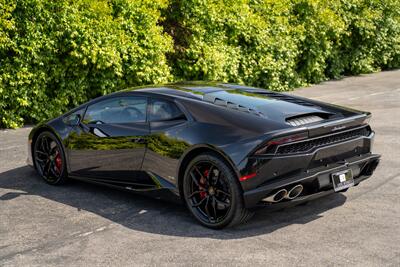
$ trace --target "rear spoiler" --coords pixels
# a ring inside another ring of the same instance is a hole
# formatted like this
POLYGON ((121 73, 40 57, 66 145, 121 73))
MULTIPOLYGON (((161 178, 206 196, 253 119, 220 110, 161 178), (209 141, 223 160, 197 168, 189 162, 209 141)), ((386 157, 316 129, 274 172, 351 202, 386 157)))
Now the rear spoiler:
POLYGON ((314 125, 307 126, 309 138, 310 137, 312 137, 321 135, 334 132, 339 131, 358 126, 365 124, 369 124, 368 123, 371 117, 371 113, 361 113, 363 114, 359 114, 345 118, 341 119, 337 119, 332 121, 327 121, 327 122, 314 125))

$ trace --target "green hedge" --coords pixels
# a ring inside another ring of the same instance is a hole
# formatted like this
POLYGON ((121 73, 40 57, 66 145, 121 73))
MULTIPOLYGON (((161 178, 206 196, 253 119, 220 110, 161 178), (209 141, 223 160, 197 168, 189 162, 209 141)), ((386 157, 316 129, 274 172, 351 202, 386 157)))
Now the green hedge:
POLYGON ((91 98, 129 86, 180 80, 217 80, 247 84, 277 90, 284 90, 345 75, 371 72, 400 66, 400 1, 386 0, 195 0, 19 0, 0 0, 0 127, 17 127, 27 122, 35 122, 55 116, 91 98))
POLYGON ((160 10, 166 7, 166 2, 162 0, 143 0, 139 1, 117 0, 108 1, 68 0, 0 0, 1 20, 0 59, 0 124, 6 127, 17 127, 26 122, 35 122, 58 115, 68 109, 96 96, 114 91, 124 86, 130 85, 165 82, 172 79, 165 54, 172 51, 172 40, 158 24, 160 20, 160 10))
POLYGON ((287 90, 300 85, 319 82, 331 78, 337 78, 344 75, 377 71, 383 68, 394 68, 400 66, 400 1, 384 0, 263 0, 228 0, 222 1, 188 0, 183 1, 173 0, 168 9, 163 12, 168 19, 164 23, 168 33, 175 38, 175 47, 173 55, 169 56, 174 76, 180 79, 204 79, 232 81, 279 90, 287 90))

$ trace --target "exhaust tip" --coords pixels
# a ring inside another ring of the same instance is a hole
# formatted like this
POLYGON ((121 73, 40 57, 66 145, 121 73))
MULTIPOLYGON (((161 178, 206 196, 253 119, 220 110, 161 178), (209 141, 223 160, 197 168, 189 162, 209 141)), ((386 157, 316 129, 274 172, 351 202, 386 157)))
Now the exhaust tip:
POLYGON ((303 186, 300 184, 295 186, 288 192, 286 197, 289 199, 293 199, 297 197, 301 194, 303 190, 303 186))
POLYGON ((268 197, 263 199, 263 201, 270 202, 278 202, 282 200, 286 197, 287 193, 288 193, 286 189, 282 189, 280 190, 274 194, 273 194, 268 197))
POLYGON ((274 196, 274 201, 277 202, 278 202, 284 199, 288 193, 286 189, 282 189, 278 191, 274 196))

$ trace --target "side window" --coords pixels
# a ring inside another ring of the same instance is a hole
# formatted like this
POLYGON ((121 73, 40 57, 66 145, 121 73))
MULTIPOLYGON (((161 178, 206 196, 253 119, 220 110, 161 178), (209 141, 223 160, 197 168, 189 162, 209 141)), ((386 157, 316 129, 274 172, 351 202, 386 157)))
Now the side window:
POLYGON ((114 97, 116 98, 107 99, 89 106, 87 109, 83 122, 86 124, 101 124, 124 123, 146 122, 147 99, 144 97, 114 97))
POLYGON ((182 112, 176 105, 175 103, 169 101, 161 100, 153 100, 152 103, 149 114, 150 118, 150 121, 156 121, 173 120, 186 119, 184 114, 182 112))

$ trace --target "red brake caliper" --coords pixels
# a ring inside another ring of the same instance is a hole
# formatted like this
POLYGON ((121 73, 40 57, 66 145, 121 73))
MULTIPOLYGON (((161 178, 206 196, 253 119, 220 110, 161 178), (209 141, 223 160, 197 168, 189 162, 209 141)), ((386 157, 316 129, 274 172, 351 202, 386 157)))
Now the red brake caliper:
MULTIPOLYGON (((203 190, 206 188, 202 185, 205 185, 206 181, 204 177, 207 177, 208 175, 208 170, 206 170, 204 171, 204 175, 205 176, 201 177, 200 182, 200 188, 198 189, 203 190)), ((207 192, 200 192, 200 198, 203 199, 207 196, 207 192)))
POLYGON ((58 151, 55 157, 55 165, 57 169, 58 172, 61 173, 62 165, 62 160, 59 152, 58 151))

